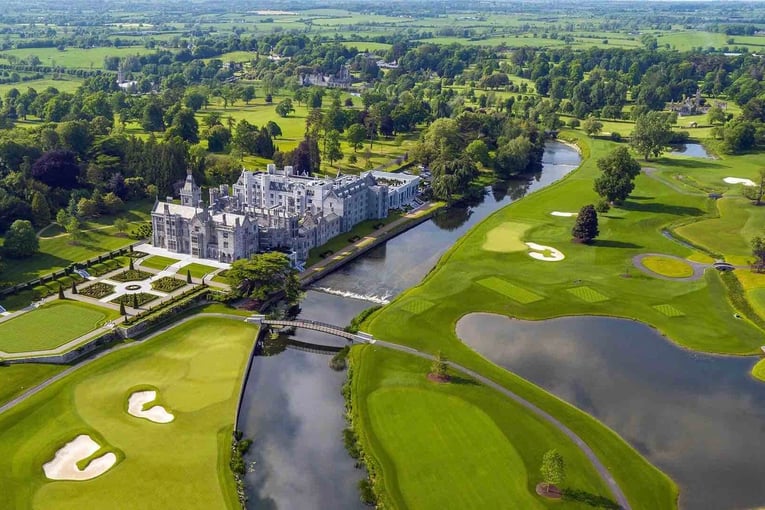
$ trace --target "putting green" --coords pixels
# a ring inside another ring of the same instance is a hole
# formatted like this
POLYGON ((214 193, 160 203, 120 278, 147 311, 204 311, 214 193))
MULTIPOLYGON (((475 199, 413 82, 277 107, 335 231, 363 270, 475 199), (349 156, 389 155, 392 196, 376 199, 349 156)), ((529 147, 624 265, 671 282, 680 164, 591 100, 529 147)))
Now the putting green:
POLYGON ((673 258, 658 256, 648 256, 642 259, 642 264, 648 269, 663 276, 674 278, 683 278, 693 276, 693 268, 689 264, 673 258))
POLYGON ((544 299, 543 297, 533 292, 513 284, 505 280, 495 277, 489 277, 476 281, 479 285, 501 294, 513 300, 523 304, 532 303, 544 299))
POLYGON ((256 328, 243 322, 207 317, 192 320, 141 344, 108 355, 78 370, 0 416, 3 439, 0 443, 0 483, 4 505, 19 510, 29 509, 78 510, 86 508, 118 508, 121 502, 128 508, 234 509, 236 497, 228 464, 228 453, 241 380, 255 336, 256 328), (88 434, 101 444, 117 452, 121 461, 101 477, 85 482, 48 482, 41 468, 63 444, 79 434, 88 434), (165 424, 157 424, 128 415, 126 401, 134 391, 148 386, 158 388, 162 404, 173 410, 175 421, 165 424))
POLYGON ((12 353, 53 349, 79 337, 103 325, 106 321, 119 316, 118 311, 69 300, 57 300, 40 308, 22 314, 0 324, 0 351, 12 353))
POLYGON ((525 251, 529 248, 522 241, 524 234, 528 231, 531 226, 527 224, 515 222, 505 222, 500 225, 488 231, 483 246, 484 250, 496 252, 512 252, 525 251))
POLYGON ((758 362, 752 369, 752 375, 756 378, 765 382, 765 359, 758 362))

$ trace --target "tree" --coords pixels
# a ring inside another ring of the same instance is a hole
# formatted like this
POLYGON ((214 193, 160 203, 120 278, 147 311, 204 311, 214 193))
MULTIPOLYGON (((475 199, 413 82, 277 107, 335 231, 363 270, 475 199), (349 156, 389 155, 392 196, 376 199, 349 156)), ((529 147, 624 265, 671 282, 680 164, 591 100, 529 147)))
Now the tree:
POLYGON ((126 315, 126 311, 124 301, 120 301, 119 313, 121 316, 125 316, 126 315))
POLYGON ((635 127, 630 138, 630 145, 647 160, 652 156, 657 157, 665 150, 669 143, 672 135, 669 117, 666 113, 655 111, 650 111, 639 116, 636 120, 635 127))
POLYGON ((164 131, 165 127, 163 110, 160 104, 156 100, 151 100, 144 108, 142 112, 141 123, 142 128, 146 131, 153 132, 157 132, 164 131))
POLYGON ((595 179, 594 186, 594 190, 602 197, 613 203, 618 203, 623 201, 627 198, 634 188, 634 179, 640 172, 640 165, 629 153, 626 147, 618 147, 605 156, 597 161, 597 165, 603 173, 595 179))
POLYGON ((207 136, 208 146, 208 150, 211 152, 223 152, 231 140, 231 132, 225 127, 221 125, 215 125, 209 129, 207 136))
POLYGON ((71 286, 71 293, 75 295, 78 294, 78 290, 76 284, 76 283, 73 279, 71 286))
POLYGON ((448 372, 448 366, 447 359, 443 355, 441 351, 439 350, 436 355, 432 362, 431 367, 430 374, 440 381, 445 381, 449 379, 448 372))
POLYGON ((334 161, 339 160, 344 156, 341 150, 340 139, 340 133, 336 130, 331 130, 326 133, 324 140, 325 150, 325 156, 329 161, 330 167, 334 161))
POLYGON ((500 147, 497 151, 494 161, 494 170, 498 177, 505 179, 526 171, 530 164, 533 145, 526 136, 520 135, 500 147))
POLYGON ((231 268, 227 273, 227 277, 235 295, 242 297, 248 297, 263 302, 277 293, 284 292, 286 300, 293 303, 300 297, 300 285, 297 276, 297 271, 292 265, 287 255, 280 252, 269 252, 262 254, 256 254, 247 259, 241 259, 234 261, 231 268))
POLYGON ((125 205, 122 199, 113 192, 108 192, 103 198, 102 202, 104 210, 109 214, 113 215, 120 212, 124 209, 125 205))
POLYGON ((295 110, 292 104, 292 100, 288 98, 278 103, 275 109, 277 114, 282 117, 287 117, 289 114, 294 112, 295 110))
MULTIPOLYGON (((749 200, 755 203, 754 204, 759 206, 761 204, 763 196, 765 195, 765 168, 759 171, 759 182, 754 186, 743 186, 742 195, 749 200)), ((34 209, 34 203, 33 205, 33 211, 34 209)))
POLYGON ((65 299, 65 296, 63 287, 60 283, 59 285, 58 292, 58 299, 65 299))
POLYGON ((354 150, 354 152, 363 147, 363 144, 366 137, 367 131, 363 125, 359 123, 355 123, 348 127, 346 137, 348 142, 354 150))
POLYGON ((10 258, 22 258, 31 256, 39 250, 39 241, 29 220, 15 220, 5 234, 5 240, 3 246, 3 253, 10 258))
POLYGON ((582 207, 577 216, 575 224, 572 230, 572 237, 578 242, 588 244, 599 235, 598 222, 597 214, 594 206, 592 204, 582 207))
POLYGON ((549 490, 551 486, 557 486, 563 483, 565 479, 565 464, 563 458, 557 450, 553 449, 546 452, 543 457, 540 470, 546 490, 549 490))
POLYGON ((83 239, 83 233, 81 227, 80 222, 78 218, 74 216, 70 216, 65 226, 64 225, 65 229, 69 235, 69 239, 71 244, 76 244, 83 239))
POLYGON ((49 206, 43 194, 39 192, 35 192, 32 198, 31 205, 34 222, 37 227, 45 227, 50 223, 51 219, 49 206))
POLYGON ((489 154, 489 150, 486 144, 483 140, 474 140, 466 147, 465 152, 475 164, 481 163, 486 168, 492 163, 489 154))
POLYGON ((31 173, 32 177, 54 188, 71 189, 77 187, 80 168, 77 162, 77 158, 74 152, 62 150, 54 150, 45 153, 36 160, 31 168, 31 173))
POLYGON ((95 200, 82 197, 77 204, 77 215, 81 218, 89 218, 94 217, 98 215, 98 206, 95 200))
POLYGON ((192 277, 190 271, 191 270, 187 270, 186 277, 186 282, 189 284, 193 283, 192 282, 192 277))
POLYGON ((269 120, 265 126, 269 133, 272 138, 277 138, 283 135, 283 133, 279 125, 276 122, 269 120))
POLYGON ((247 104, 256 97, 256 88, 252 85, 248 85, 243 88, 241 92, 242 98, 245 102, 247 104))
POLYGON ((708 109, 707 118, 709 123, 713 125, 718 124, 724 124, 727 118, 725 113, 720 106, 716 105, 708 109))
POLYGON ((752 238, 751 245, 752 249, 752 253, 755 258, 752 268, 754 271, 760 273, 765 272, 765 238, 759 236, 752 238))
POLYGON ((114 222, 114 226, 119 234, 122 236, 128 230, 129 226, 129 222, 124 218, 117 218, 114 222))
POLYGON ((600 121, 593 117, 589 117, 582 122, 582 128, 588 136, 596 136, 602 131, 603 125, 600 121))
POLYGON ((182 108, 173 118, 172 124, 167 134, 168 138, 175 136, 177 136, 190 143, 195 144, 199 142, 199 128, 193 110, 186 108, 182 108))

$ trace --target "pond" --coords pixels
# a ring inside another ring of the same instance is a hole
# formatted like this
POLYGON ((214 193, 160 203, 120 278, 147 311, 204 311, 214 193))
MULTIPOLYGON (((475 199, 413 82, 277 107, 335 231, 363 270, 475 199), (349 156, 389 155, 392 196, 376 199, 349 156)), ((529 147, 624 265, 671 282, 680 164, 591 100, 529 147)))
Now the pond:
POLYGON ((678 483, 681 489, 680 508, 720 510, 752 508, 765 506, 765 464, 760 453, 765 435, 765 385, 747 375, 755 361, 751 358, 707 356, 681 349, 644 324, 622 319, 594 317, 570 317, 537 322, 516 320, 490 314, 469 314, 457 323, 457 334, 469 346, 487 358, 538 385, 597 418, 614 430, 678 483))
POLYGON ((680 156, 710 159, 714 159, 714 157, 708 153, 702 144, 696 143, 688 143, 678 146, 672 146, 672 149, 669 153, 670 156, 680 156))

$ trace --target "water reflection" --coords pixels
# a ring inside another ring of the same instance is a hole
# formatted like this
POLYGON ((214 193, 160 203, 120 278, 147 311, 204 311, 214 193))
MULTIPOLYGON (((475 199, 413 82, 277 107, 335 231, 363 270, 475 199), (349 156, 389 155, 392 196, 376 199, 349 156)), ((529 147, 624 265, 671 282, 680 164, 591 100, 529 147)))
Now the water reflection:
POLYGON ((486 189, 486 195, 476 202, 449 210, 385 243, 385 249, 378 248, 359 258, 324 278, 317 286, 361 295, 394 296, 420 282, 445 251, 474 225, 496 210, 532 192, 542 188, 558 180, 576 168, 581 160, 576 150, 559 142, 548 142, 542 161, 544 170, 526 178, 508 181, 486 189))
MULTIPOLYGON (((240 426, 246 436, 254 439, 251 457, 255 462, 254 472, 247 475, 249 503, 247 509, 362 509, 356 484, 365 475, 354 466, 343 445, 341 432, 346 427, 341 389, 346 373, 330 370, 327 356, 288 349, 274 356, 255 358, 248 381, 240 426)), ((309 291, 301 306, 301 317, 345 325, 354 316, 369 305, 365 302, 309 291)), ((304 342, 332 345, 344 344, 344 340, 318 332, 298 330, 293 337, 304 342)))
POLYGON ((703 145, 696 143, 688 143, 680 146, 673 146, 672 149, 669 153, 670 156, 680 156, 693 157, 707 159, 714 159, 710 154, 709 155, 703 145))
POLYGON ((683 508, 724 510, 750 508, 765 505, 765 463, 756 451, 765 436, 765 384, 754 381, 747 375, 753 363, 751 359, 705 356, 680 349, 643 324, 625 320, 590 317, 563 318, 540 322, 519 321, 487 314, 470 314, 459 321, 456 332, 469 346, 488 358, 546 389, 598 418, 628 441, 681 486, 681 504, 683 508))

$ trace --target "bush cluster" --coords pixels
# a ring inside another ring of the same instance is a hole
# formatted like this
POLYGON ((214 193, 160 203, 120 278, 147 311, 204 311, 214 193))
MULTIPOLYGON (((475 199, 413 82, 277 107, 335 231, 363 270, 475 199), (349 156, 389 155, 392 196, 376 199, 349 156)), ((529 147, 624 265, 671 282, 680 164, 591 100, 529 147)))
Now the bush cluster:
POLYGON ((137 281, 144 280, 150 278, 153 274, 145 271, 134 269, 129 269, 111 277, 113 280, 121 282, 137 281))
POLYGON ((155 290, 169 293, 174 291, 185 286, 186 284, 185 282, 176 278, 167 276, 169 277, 164 277, 152 282, 152 288, 155 290))
POLYGON ((122 304, 132 307, 140 306, 158 298, 158 296, 151 294, 141 292, 139 293, 128 294, 124 294, 110 301, 113 303, 122 304))
POLYGON ((100 299, 109 295, 113 293, 116 287, 105 283, 99 282, 86 287, 79 289, 79 294, 96 299, 100 299))

